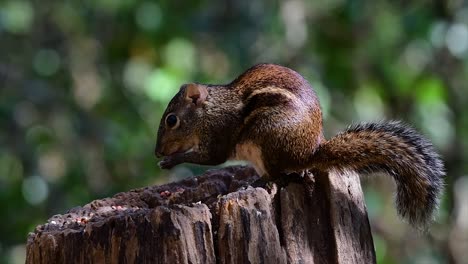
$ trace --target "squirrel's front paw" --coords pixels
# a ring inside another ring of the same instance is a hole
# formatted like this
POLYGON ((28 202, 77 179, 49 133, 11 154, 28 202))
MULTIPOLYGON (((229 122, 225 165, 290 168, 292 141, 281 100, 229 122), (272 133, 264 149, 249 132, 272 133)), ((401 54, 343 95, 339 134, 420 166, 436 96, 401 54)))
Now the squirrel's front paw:
POLYGON ((164 157, 158 164, 161 169, 170 169, 177 165, 171 157, 164 157))

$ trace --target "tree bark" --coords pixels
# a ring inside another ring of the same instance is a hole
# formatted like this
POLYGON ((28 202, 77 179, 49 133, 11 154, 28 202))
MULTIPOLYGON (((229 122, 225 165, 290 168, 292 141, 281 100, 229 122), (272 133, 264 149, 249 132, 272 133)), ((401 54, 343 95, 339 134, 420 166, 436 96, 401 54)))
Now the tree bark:
POLYGON ((349 171, 333 171, 328 174, 306 174, 301 181, 291 182, 281 187, 275 184, 269 184, 264 188, 249 186, 259 178, 252 168, 238 166, 209 171, 203 175, 164 185, 148 187, 118 194, 113 197, 94 201, 82 207, 73 208, 66 214, 53 216, 46 224, 38 226, 28 238, 26 263, 376 263, 373 242, 358 175, 349 171))

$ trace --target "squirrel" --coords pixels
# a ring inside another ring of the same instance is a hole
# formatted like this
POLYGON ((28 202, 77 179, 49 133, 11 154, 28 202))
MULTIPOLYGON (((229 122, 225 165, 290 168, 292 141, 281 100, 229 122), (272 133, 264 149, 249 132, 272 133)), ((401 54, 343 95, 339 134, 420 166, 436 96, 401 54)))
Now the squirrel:
POLYGON ((443 189, 444 165, 430 142, 409 126, 397 121, 357 124, 350 127, 327 141, 323 135, 321 107, 317 96, 308 81, 295 71, 286 67, 274 64, 259 64, 250 68, 230 83, 225 85, 208 85, 196 83, 184 84, 170 102, 162 117, 158 131, 155 151, 156 157, 164 157, 159 164, 162 169, 169 169, 181 163, 191 163, 203 165, 217 165, 229 160, 242 160, 250 162, 261 177, 266 180, 274 180, 288 173, 309 170, 328 171, 333 168, 340 169, 350 169, 360 172, 382 172, 393 176, 397 186, 396 203, 398 214, 413 226, 425 228, 432 220, 434 212, 438 207, 440 197, 443 189))

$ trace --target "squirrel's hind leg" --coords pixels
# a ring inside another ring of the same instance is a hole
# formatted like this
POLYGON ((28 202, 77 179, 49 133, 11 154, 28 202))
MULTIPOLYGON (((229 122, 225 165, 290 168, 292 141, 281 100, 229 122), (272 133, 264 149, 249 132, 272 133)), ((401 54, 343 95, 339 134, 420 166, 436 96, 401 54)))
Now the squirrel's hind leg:
MULTIPOLYGON (((317 135, 318 132, 311 125, 314 121, 310 115, 302 111, 291 109, 281 109, 271 108, 265 111, 260 111, 252 113, 240 135, 240 142, 255 144, 257 160, 261 161, 262 168, 271 180, 282 177, 286 174, 296 172, 300 172, 308 168, 310 156, 320 143, 323 138, 321 134, 317 135)), ((261 162, 254 162, 250 159, 247 159, 255 164, 261 162)))

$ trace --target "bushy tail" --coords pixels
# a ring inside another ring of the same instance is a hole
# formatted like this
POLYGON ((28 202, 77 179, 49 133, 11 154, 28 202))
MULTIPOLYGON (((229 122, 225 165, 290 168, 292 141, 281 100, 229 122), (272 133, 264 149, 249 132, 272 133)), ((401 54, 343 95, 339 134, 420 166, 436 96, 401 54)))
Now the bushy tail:
POLYGON ((347 168, 362 172, 384 172, 392 175, 397 184, 397 190, 396 201, 398 213, 416 227, 424 229, 432 221, 434 212, 438 207, 439 199, 443 189, 443 178, 445 174, 443 164, 430 142, 413 129, 399 122, 369 123, 354 125, 321 145, 312 158, 315 167, 322 170, 327 170, 331 168, 347 168))

